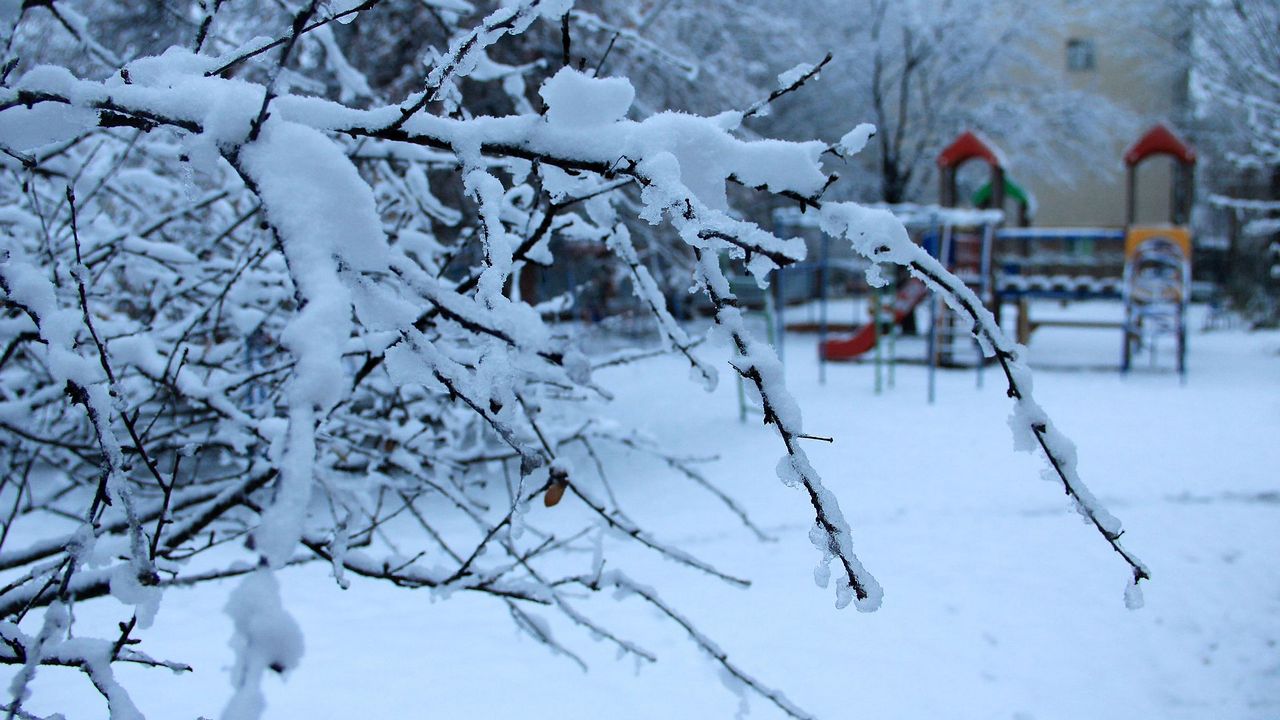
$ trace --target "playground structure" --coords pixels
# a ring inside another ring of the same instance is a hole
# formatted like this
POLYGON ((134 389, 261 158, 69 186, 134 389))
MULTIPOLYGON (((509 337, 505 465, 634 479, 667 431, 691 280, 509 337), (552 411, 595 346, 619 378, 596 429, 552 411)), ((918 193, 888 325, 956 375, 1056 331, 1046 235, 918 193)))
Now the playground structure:
MULTIPOLYGON (((977 368, 979 385, 985 364, 977 342, 962 326, 952 321, 950 312, 917 278, 886 276, 881 287, 871 287, 864 278, 872 263, 860 257, 834 257, 827 236, 821 235, 814 261, 796 264, 774 274, 772 311, 779 354, 785 357, 785 330, 816 331, 818 335, 820 381, 825 379, 826 362, 856 360, 871 352, 875 366, 876 392, 894 383, 894 367, 900 360, 895 349, 901 328, 927 301, 928 320, 925 324, 928 348, 923 361, 929 365, 930 398, 937 366, 971 366, 977 368), (827 303, 832 299, 832 277, 841 277, 844 286, 861 286, 859 294, 867 299, 868 322, 832 323, 827 303), (786 312, 789 301, 817 299, 818 322, 787 323, 786 312)), ((949 257, 949 266, 965 280, 986 303, 993 295, 989 281, 992 239, 1003 214, 996 210, 949 208, 933 205, 902 204, 877 206, 892 211, 912 235, 936 257, 949 257)), ((792 233, 816 226, 817 218, 788 207, 774 214, 774 225, 779 233, 792 233)))
POLYGON ((1134 353, 1147 349, 1154 365, 1156 340, 1161 335, 1173 335, 1176 341, 1178 373, 1186 380, 1186 310, 1190 299, 1192 242, 1190 230, 1186 225, 1190 218, 1193 174, 1196 157, 1194 151, 1163 126, 1158 125, 1141 138, 1125 155, 1126 173, 1126 226, 1123 295, 1125 313, 1121 368, 1125 373, 1130 369, 1134 353), (1136 225, 1137 167, 1146 160, 1157 155, 1171 156, 1177 165, 1172 189, 1171 216, 1169 225, 1136 225))
POLYGON ((1129 371, 1135 351, 1150 349, 1153 363, 1156 338, 1161 335, 1173 335, 1176 342, 1178 372, 1185 377, 1186 339, 1186 309, 1189 297, 1191 239, 1184 227, 1131 227, 1126 238, 1126 261, 1123 284, 1123 295, 1125 311, 1121 370, 1129 371))
POLYGON ((916 307, 927 296, 927 288, 919 279, 911 278, 894 293, 892 301, 885 307, 883 303, 885 293, 877 292, 872 295, 876 306, 872 311, 872 318, 879 318, 879 322, 869 322, 852 335, 844 339, 824 340, 820 345, 822 353, 827 359, 840 360, 855 358, 874 348, 881 335, 887 335, 886 329, 902 324, 908 313, 914 312, 916 307))
MULTIPOLYGON (((1127 171, 1125 225, 1117 228, 1059 227, 1027 227, 1035 208, 1033 199, 1007 176, 1005 158, 993 144, 974 133, 966 131, 938 155, 941 206, 889 206, 921 245, 963 280, 1001 321, 1006 305, 1016 309, 1015 337, 1025 345, 1037 328, 1048 326, 1119 329, 1122 335, 1121 372, 1129 371, 1137 354, 1148 352, 1154 367, 1157 339, 1170 335, 1175 339, 1177 371, 1186 380, 1186 309, 1190 294, 1192 242, 1187 226, 1195 152, 1162 125, 1157 125, 1140 138, 1123 156, 1127 171), (1169 224, 1136 224, 1137 167, 1150 157, 1168 155, 1177 163, 1169 224), (1120 300, 1124 309, 1122 322, 1036 319, 1032 314, 1033 301, 1049 299, 1064 302, 1091 299, 1120 300), (959 209, 957 170, 973 159, 987 164, 991 178, 970 199, 977 210, 959 209), (1005 212, 1007 200, 1016 201, 1015 213, 1005 212), (1005 218, 1012 216, 1017 226, 1005 226, 1005 218)), ((817 259, 775 276, 774 334, 782 343, 788 287, 796 270, 817 277, 820 378, 825 378, 825 362, 856 360, 873 351, 879 392, 882 362, 896 363, 894 344, 898 328, 929 295, 919 280, 911 279, 869 292, 872 318, 866 323, 841 326, 827 322, 828 283, 834 274, 866 271, 868 263, 850 258, 832 258, 827 239, 821 239, 817 259), (881 338, 889 338, 887 360, 881 352, 881 338)), ((926 358, 933 398, 933 370, 940 366, 974 366, 980 382, 985 361, 968 331, 938 300, 930 302, 926 358)), ((778 232, 797 231, 813 221, 797 211, 787 210, 774 214, 778 232)))

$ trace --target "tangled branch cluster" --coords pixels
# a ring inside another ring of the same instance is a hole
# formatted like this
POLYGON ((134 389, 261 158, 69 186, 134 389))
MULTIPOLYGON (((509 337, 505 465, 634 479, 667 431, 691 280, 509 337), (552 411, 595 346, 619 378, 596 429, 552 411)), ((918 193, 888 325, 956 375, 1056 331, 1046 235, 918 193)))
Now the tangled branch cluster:
MULTIPOLYGON (((744 671, 654 590, 598 559, 586 572, 544 562, 610 532, 728 583, 747 583, 650 534, 616 504, 600 459, 603 447, 650 453, 714 493, 758 535, 748 516, 688 460, 577 409, 583 399, 610 397, 591 371, 646 356, 644 349, 593 357, 543 306, 519 299, 521 269, 570 261, 552 241, 591 244, 611 253, 658 327, 666 351, 680 353, 708 388, 718 375, 671 313, 620 209, 673 231, 732 348, 731 368, 754 388, 784 444, 778 477, 803 490, 814 516, 811 539, 827 565, 836 562, 836 603, 874 611, 882 591, 855 555, 848 524, 799 444, 806 436, 772 349, 750 335, 719 259, 727 255, 764 283, 772 269, 803 259, 804 245, 737 218, 727 208, 726 182, 821 212, 825 229, 876 261, 910 266, 970 317, 1006 369, 1022 429, 1046 452, 1065 489, 1141 579, 1146 570, 1118 545, 1119 528, 1075 477, 1073 452, 1035 405, 1014 348, 963 285, 914 246, 891 215, 820 200, 834 176, 821 168, 825 144, 746 139, 740 123, 760 107, 709 117, 664 113, 629 121, 632 86, 572 67, 568 2, 546 0, 506 3, 472 24, 458 2, 427 3, 451 40, 431 61, 421 88, 396 102, 377 96, 345 57, 330 23, 381 10, 377 1, 312 3, 296 8, 276 36, 234 42, 235 19, 220 1, 201 3, 192 47, 121 63, 63 3, 25 3, 8 37, 11 55, 26 24, 55 21, 112 72, 100 81, 58 67, 6 63, 0 97, 0 243, 4 315, 0 322, 0 499, 6 508, 0 533, 0 662, 19 666, 8 716, 20 717, 29 682, 41 665, 77 666, 105 697, 113 719, 140 716, 111 670, 119 662, 184 668, 146 655, 138 643, 167 588, 238 576, 227 610, 236 625, 235 693, 225 717, 258 717, 263 707, 261 676, 297 665, 302 638, 279 596, 279 570, 300 563, 328 563, 339 586, 358 576, 445 594, 462 591, 498 597, 523 631, 572 658, 534 613, 548 608, 646 662, 655 656, 578 611, 568 590, 615 590, 653 605, 735 678, 794 718, 808 715, 744 671), (542 21, 564 36, 564 65, 537 88, 538 112, 524 84, 547 64, 501 65, 486 53, 542 21), (110 594, 130 609, 118 631, 73 632, 72 605, 110 594), (573 533, 539 529, 524 517, 531 502, 554 503, 581 502, 594 520, 573 533), (466 94, 478 79, 500 82, 516 111, 503 117, 472 114, 466 94), (326 99, 298 68, 304 53, 323 53, 321 71, 350 103, 326 99)), ((781 98, 817 73, 815 67, 769 97, 781 98)))

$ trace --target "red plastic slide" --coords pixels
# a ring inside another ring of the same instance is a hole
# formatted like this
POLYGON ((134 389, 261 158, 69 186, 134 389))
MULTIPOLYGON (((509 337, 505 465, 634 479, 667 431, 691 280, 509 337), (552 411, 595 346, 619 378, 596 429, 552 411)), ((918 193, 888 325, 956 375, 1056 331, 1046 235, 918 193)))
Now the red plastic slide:
MULTIPOLYGON (((874 321, 863 326, 849 338, 828 340, 821 345, 820 352, 823 359, 829 361, 850 360, 863 354, 875 347, 876 335, 874 321)), ((913 277, 899 289, 892 305, 894 323, 899 324, 927 296, 927 289, 923 283, 913 277)))

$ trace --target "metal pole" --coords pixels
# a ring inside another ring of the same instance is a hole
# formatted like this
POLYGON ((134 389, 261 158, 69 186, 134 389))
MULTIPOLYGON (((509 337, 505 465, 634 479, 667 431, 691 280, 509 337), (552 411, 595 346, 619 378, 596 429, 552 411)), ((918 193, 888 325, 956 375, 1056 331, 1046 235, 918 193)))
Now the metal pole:
POLYGON ((826 233, 822 234, 819 267, 819 293, 820 297, 819 318, 819 384, 825 384, 826 374, 826 359, 824 350, 827 333, 827 271, 829 247, 829 237, 826 233))
MULTIPOLYGON (((887 348, 888 358, 888 387, 892 390, 895 386, 896 346, 896 340, 900 330, 900 326, 894 317, 895 321, 890 324, 888 335, 888 344, 887 348)), ((895 298, 895 306, 896 302, 898 287, 895 274, 888 285, 890 297, 895 298)), ((914 308, 908 311, 914 313, 914 308)))
POLYGON ((776 331, 775 335, 776 341, 775 347, 780 363, 785 364, 784 346, 785 330, 785 298, 783 294, 783 277, 784 269, 780 267, 774 271, 773 291, 775 296, 775 304, 776 310, 775 317, 776 331))
POLYGON ((874 390, 876 395, 881 394, 883 387, 883 352, 880 340, 882 301, 883 288, 871 288, 872 317, 874 357, 874 390))
MULTIPOLYGON (((774 272, 774 279, 772 289, 775 302, 775 347, 780 363, 785 364, 784 340, 785 336, 785 297, 783 289, 783 277, 785 268, 779 266, 774 272)), ((791 229, 788 222, 779 222, 780 217, 776 210, 773 216, 777 233, 781 238, 790 234, 791 229)))
POLYGON ((888 339, 888 353, 889 357, 888 380, 888 387, 892 390, 895 386, 896 354, 896 340, 900 332, 900 326, 896 323, 891 327, 888 339))
MULTIPOLYGON (((980 297, 985 304, 991 303, 994 296, 992 289, 992 257, 995 238, 995 223, 991 222, 983 226, 980 268, 980 297)), ((976 385, 980 390, 984 385, 985 356, 980 341, 975 337, 975 344, 977 352, 977 372, 976 385)))
POLYGON ((1134 224, 1136 219, 1137 193, 1136 165, 1126 165, 1126 187, 1125 222, 1126 226, 1134 224))
POLYGON ((928 383, 927 396, 929 404, 934 404, 936 396, 936 391, 937 339, 937 328, 938 306, 941 300, 933 296, 930 300, 930 329, 928 337, 928 383))
MULTIPOLYGON (((936 373, 939 351, 939 326, 942 313, 940 306, 941 300, 935 294, 930 303, 930 327, 927 350, 928 356, 928 404, 934 404, 936 397, 936 373)), ((946 267, 946 259, 950 246, 951 225, 944 223, 939 229, 938 260, 946 267)))
MULTIPOLYGON (((948 221, 944 226, 939 247, 938 261, 949 270, 953 270, 955 266, 952 262, 954 226, 948 221)), ((954 347, 954 332, 947 332, 945 337, 939 328, 935 355, 938 361, 945 352, 950 360, 954 347)), ((936 325, 951 325, 951 318, 946 307, 939 307, 936 319, 936 325)))

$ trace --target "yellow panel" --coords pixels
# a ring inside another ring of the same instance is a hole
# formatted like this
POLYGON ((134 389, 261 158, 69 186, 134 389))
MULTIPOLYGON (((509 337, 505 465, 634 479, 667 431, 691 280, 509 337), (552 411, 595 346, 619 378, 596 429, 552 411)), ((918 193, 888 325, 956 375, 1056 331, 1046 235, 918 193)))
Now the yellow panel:
POLYGON ((1184 226, 1162 225, 1137 225, 1128 227, 1125 243, 1125 254, 1126 260, 1132 257, 1142 243, 1154 239, 1164 239, 1177 245, 1182 249, 1185 258, 1190 261, 1192 247, 1190 229, 1184 226))

